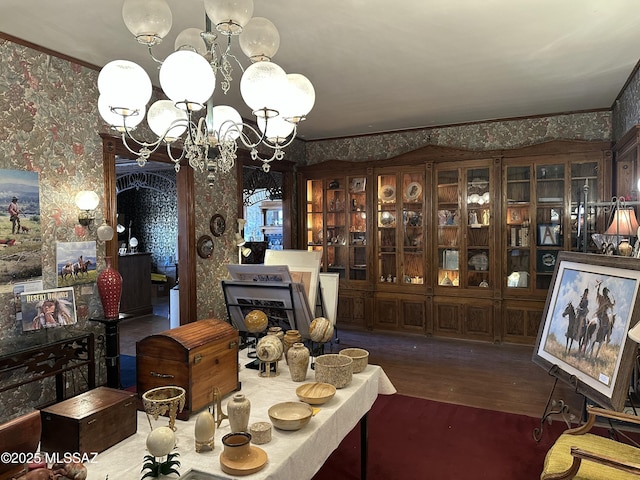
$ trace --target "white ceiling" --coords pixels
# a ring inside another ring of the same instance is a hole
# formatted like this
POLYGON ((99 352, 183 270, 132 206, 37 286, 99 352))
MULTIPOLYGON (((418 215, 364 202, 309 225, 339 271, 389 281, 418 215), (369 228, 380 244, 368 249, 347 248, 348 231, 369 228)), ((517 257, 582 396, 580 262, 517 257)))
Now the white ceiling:
MULTIPOLYGON (((273 60, 290 73, 303 73, 314 83, 317 104, 299 130, 300 137, 310 140, 531 115, 610 108, 640 57, 640 3, 636 0, 406 0, 393 2, 378 0, 255 0, 254 16, 268 17, 280 31, 281 45, 273 60)), ((157 85, 157 72, 145 48, 136 42, 121 19, 122 0, 2 0, 0 7, 0 31, 98 66, 119 58, 141 63, 157 85)), ((205 27, 203 0, 168 0, 173 13, 173 26, 168 38, 153 52, 161 59, 171 52, 176 35, 186 27, 205 27)), ((231 103, 246 117, 251 116, 237 92, 241 71, 236 69, 234 90, 226 100, 219 88, 214 95, 217 103, 231 103)), ((248 64, 238 47, 237 52, 245 68, 248 64)))

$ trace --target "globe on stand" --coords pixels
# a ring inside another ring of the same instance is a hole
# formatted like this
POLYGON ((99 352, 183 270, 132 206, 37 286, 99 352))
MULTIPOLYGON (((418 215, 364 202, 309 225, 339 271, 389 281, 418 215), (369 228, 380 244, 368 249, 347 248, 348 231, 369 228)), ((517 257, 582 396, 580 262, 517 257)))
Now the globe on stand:
POLYGON ((249 350, 247 354, 249 358, 256 358, 255 346, 257 342, 257 339, 260 333, 265 331, 268 325, 268 317, 262 310, 251 310, 245 317, 245 325, 248 333, 254 335, 254 340, 252 343, 253 347, 253 351, 249 350))

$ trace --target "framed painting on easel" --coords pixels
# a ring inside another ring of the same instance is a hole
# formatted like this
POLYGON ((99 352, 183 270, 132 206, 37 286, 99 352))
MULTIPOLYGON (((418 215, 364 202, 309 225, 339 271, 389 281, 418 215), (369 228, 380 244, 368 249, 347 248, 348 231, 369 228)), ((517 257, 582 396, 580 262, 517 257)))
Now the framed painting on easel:
POLYGON ((640 306, 637 299, 640 288, 640 262, 625 257, 588 254, 562 251, 558 253, 552 284, 548 294, 532 360, 569 385, 575 385, 578 392, 601 406, 620 411, 623 407, 627 396, 631 373, 638 346, 627 334, 640 318, 640 306))

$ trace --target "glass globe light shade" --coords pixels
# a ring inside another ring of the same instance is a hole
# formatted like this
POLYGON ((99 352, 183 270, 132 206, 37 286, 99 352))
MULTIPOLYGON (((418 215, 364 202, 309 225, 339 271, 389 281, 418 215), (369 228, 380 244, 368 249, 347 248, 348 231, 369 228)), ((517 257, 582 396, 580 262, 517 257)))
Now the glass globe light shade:
POLYGON ((109 241, 113 239, 114 233, 114 229, 109 225, 106 222, 102 222, 104 223, 99 227, 98 226, 97 233, 98 239, 101 241, 109 241))
POLYGON ((168 5, 165 0, 125 0, 122 9, 122 14, 123 20, 128 29, 136 38, 139 43, 146 45, 150 47, 161 42, 163 38, 167 35, 172 25, 172 14, 168 5))
POLYGON ((105 65, 101 70, 98 77, 98 88, 101 95, 107 98, 110 105, 115 108, 124 109, 134 109, 141 105, 146 105, 151 97, 152 91, 151 81, 148 75, 143 68, 133 62, 125 60, 114 60, 105 65))
POLYGON ((266 139, 273 144, 282 144, 286 142, 287 136, 288 138, 296 126, 292 123, 287 121, 281 116, 266 119, 261 117, 257 118, 257 124, 261 132, 265 133, 266 139))
POLYGON ((252 0, 204 0, 204 5, 206 13, 209 18, 218 31, 225 35, 237 35, 241 33, 244 27, 252 17, 254 5, 252 0))
POLYGON ((252 17, 243 30, 239 37, 239 43, 243 52, 252 62, 263 61, 270 61, 276 53, 279 47, 280 41, 280 37, 277 29, 271 21, 262 17, 252 17))
POLYGON ((75 197, 75 203, 77 207, 81 210, 95 210, 99 203, 99 198, 97 194, 93 191, 84 190, 77 193, 75 197))
POLYGON ((287 93, 283 97, 283 101, 280 114, 283 118, 290 122, 297 123, 304 120, 313 107, 315 102, 315 90, 309 79, 303 75, 294 73, 287 75, 288 82, 287 93))
POLYGON ((193 111, 200 110, 213 93, 215 86, 215 74, 206 59, 197 53, 187 50, 180 50, 169 55, 162 64, 159 74, 159 80, 164 93, 180 108, 193 111))
POLYGON ((207 47, 201 35, 202 30, 195 28, 187 28, 178 34, 174 44, 175 51, 186 49, 194 51, 199 54, 204 56, 207 52, 207 47))
POLYGON ((100 95, 98 99, 98 109, 99 113, 105 122, 111 126, 111 128, 121 133, 133 130, 141 123, 144 118, 146 110, 144 105, 139 106, 138 108, 126 109, 118 109, 119 113, 112 111, 109 99, 104 95, 100 95))
POLYGON ((242 131, 242 118, 235 108, 225 105, 218 105, 209 110, 207 120, 208 130, 213 139, 210 139, 214 145, 220 142, 231 142, 236 140, 240 135, 242 131))
POLYGON ((261 109, 269 109, 277 111, 288 84, 286 73, 281 67, 272 62, 257 62, 249 66, 245 71, 242 76, 240 84, 240 91, 244 101, 251 109, 256 116, 264 116, 266 112, 260 112, 261 109))
POLYGON ((151 130, 160 137, 164 136, 164 142, 171 143, 178 139, 185 131, 187 127, 188 117, 186 111, 176 107, 172 101, 168 100, 159 100, 152 104, 147 115, 147 122, 151 130), (180 121, 179 125, 170 126, 176 121, 180 121))

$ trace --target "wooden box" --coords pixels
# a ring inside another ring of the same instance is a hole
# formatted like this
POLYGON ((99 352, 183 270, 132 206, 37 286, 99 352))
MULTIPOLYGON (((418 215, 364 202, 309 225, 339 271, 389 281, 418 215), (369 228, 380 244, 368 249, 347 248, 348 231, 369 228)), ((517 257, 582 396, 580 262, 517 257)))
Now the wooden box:
POLYGON ((214 319, 207 319, 186 324, 145 338, 136 343, 136 361, 137 389, 140 408, 142 395, 147 391, 153 388, 170 385, 180 386, 186 390, 186 400, 183 412, 178 415, 178 419, 187 419, 191 413, 202 409, 213 402, 213 389, 217 387, 222 395, 239 389, 238 364, 239 334, 229 323, 214 319))
POLYGON ((84 453, 101 452, 134 434, 137 430, 137 420, 136 397, 135 393, 104 387, 99 387, 48 407, 41 410, 42 433, 41 438, 41 450, 47 452, 72 453, 77 452, 84 453))

